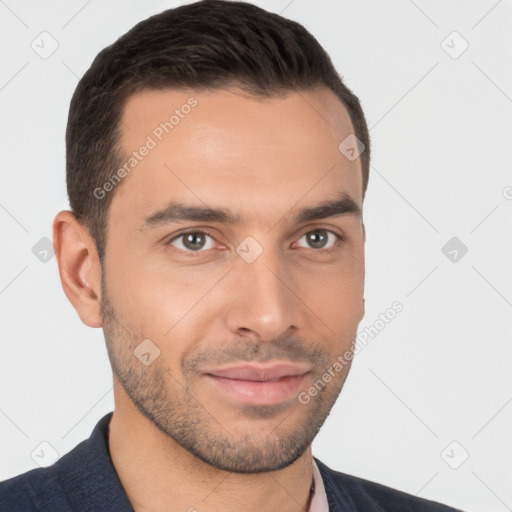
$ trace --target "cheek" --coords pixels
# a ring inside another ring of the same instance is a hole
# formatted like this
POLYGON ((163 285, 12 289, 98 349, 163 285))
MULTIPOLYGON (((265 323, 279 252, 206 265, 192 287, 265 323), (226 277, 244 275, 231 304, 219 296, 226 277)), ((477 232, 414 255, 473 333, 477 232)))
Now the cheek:
POLYGON ((328 319, 334 323, 345 325, 349 325, 358 320, 357 314, 360 309, 360 305, 362 301, 362 288, 359 280, 356 275, 341 271, 330 275, 328 279, 322 280, 318 280, 313 292, 309 294, 311 303, 316 305, 316 312, 323 318, 328 319))
POLYGON ((308 273, 302 273, 299 278, 301 292, 305 302, 311 309, 326 325, 330 330, 330 336, 353 337, 364 312, 364 262, 362 252, 352 255, 341 264, 315 270, 311 269, 308 273))
POLYGON ((171 369, 176 378, 180 378, 179 364, 184 354, 190 350, 197 342, 205 337, 207 322, 212 320, 214 288, 227 269, 191 267, 172 268, 168 263, 149 259, 137 261, 125 260, 122 265, 113 266, 111 272, 107 271, 111 283, 109 295, 114 294, 113 300, 121 321, 142 340, 148 338, 160 349, 160 362, 171 369))
POLYGON ((170 264, 163 255, 134 255, 124 258, 117 264, 113 261, 107 273, 111 285, 109 289, 115 289, 118 296, 118 302, 124 313, 133 318, 143 318, 145 323, 169 329, 176 322, 188 312, 215 283, 218 279, 216 270, 211 268, 207 269, 200 266, 179 266, 170 264))

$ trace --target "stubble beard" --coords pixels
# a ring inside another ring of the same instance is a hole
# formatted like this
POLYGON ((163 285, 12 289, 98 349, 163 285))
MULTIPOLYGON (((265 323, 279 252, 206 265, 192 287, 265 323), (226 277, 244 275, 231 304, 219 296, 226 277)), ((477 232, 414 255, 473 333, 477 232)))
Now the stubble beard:
MULTIPOLYGON (((142 365, 133 352, 145 337, 136 333, 124 319, 120 319, 105 293, 102 293, 101 309, 103 320, 103 327, 109 359, 115 376, 139 412, 162 432, 204 463, 220 470, 238 473, 257 473, 273 471, 285 468, 297 460, 311 444, 330 412, 345 382, 350 366, 348 365, 306 405, 295 399, 293 405, 283 404, 261 406, 247 405, 236 411, 245 418, 253 419, 256 427, 253 432, 234 433, 232 425, 224 425, 216 419, 215 409, 194 397, 195 381, 188 382, 184 385, 163 366, 163 358, 159 357, 149 366, 142 365), (266 422, 272 425, 271 429, 264 429, 266 422)), ((317 351, 309 355, 315 362, 319 378, 333 359, 332 355, 317 351)), ((182 361, 184 370, 194 367, 194 361, 182 361)), ((253 354, 259 351, 258 345, 248 345, 253 354)))

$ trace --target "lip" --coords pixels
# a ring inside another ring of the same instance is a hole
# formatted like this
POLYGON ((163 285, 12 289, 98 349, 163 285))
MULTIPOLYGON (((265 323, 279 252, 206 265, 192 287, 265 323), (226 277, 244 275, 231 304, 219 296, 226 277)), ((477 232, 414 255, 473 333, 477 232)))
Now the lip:
POLYGON ((271 365, 243 365, 211 370, 205 373, 214 376, 238 380, 253 381, 258 381, 260 382, 276 380, 285 377, 302 375, 308 372, 311 368, 301 365, 296 365, 289 363, 280 363, 271 365))
POLYGON ((295 397, 299 391, 302 384, 310 371, 310 367, 302 365, 297 365, 290 363, 281 363, 270 365, 241 365, 207 371, 205 375, 209 382, 224 394, 235 400, 254 405, 269 405, 281 403, 295 397))

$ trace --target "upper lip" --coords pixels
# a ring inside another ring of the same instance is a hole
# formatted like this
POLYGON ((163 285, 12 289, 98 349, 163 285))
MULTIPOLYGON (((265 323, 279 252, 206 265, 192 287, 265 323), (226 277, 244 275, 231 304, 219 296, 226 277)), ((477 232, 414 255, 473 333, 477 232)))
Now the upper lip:
POLYGON ((214 376, 239 380, 256 381, 269 381, 276 380, 283 377, 304 375, 309 372, 310 368, 304 365, 298 365, 290 363, 282 363, 265 366, 263 365, 240 365, 219 369, 215 369, 204 373, 214 376))

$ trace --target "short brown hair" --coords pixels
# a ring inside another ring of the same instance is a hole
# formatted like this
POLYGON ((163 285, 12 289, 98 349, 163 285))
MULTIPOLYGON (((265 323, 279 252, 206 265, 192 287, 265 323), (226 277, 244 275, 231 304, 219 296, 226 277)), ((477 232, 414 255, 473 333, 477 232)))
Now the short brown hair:
POLYGON ((237 86, 255 96, 267 97, 326 86, 336 94, 348 110, 356 135, 366 147, 361 155, 363 196, 367 187, 369 171, 370 143, 367 125, 359 100, 345 85, 335 69, 329 56, 315 38, 300 24, 245 2, 214 0, 204 0, 164 11, 141 22, 99 53, 78 84, 71 100, 66 135, 66 173, 68 194, 71 208, 76 218, 86 226, 95 242, 101 262, 105 253, 108 209, 115 190, 100 199, 95 198, 94 190, 106 182, 123 162, 119 146, 121 116, 128 97, 138 91, 145 89, 185 88, 207 90, 237 86))

